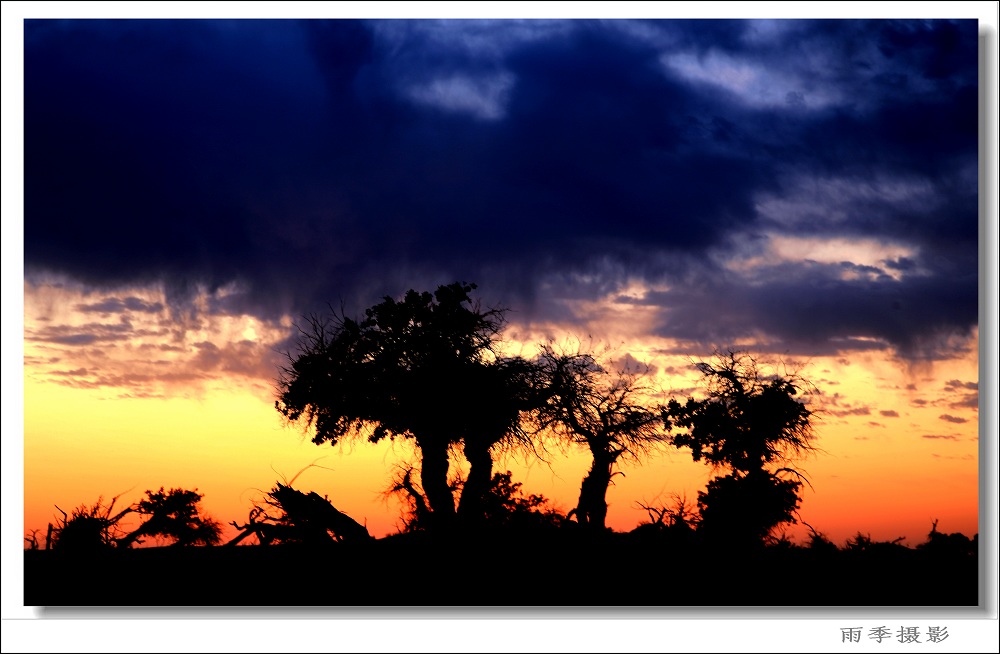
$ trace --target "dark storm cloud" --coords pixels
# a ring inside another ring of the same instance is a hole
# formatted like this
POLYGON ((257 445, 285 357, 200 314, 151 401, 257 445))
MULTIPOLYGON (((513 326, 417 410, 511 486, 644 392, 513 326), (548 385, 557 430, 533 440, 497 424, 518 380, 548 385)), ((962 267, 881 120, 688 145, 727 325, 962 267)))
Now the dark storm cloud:
MULTIPOLYGON (((463 279, 479 282, 484 298, 516 308, 526 317, 570 318, 547 299, 615 293, 628 278, 675 287, 644 299, 665 312, 659 333, 693 342, 721 344, 746 335, 823 352, 891 346, 909 357, 941 357, 946 335, 968 334, 977 321, 976 22, 930 21, 28 21, 25 28, 25 265, 28 276, 48 270, 107 287, 162 281, 177 307, 199 287, 236 289, 212 299, 210 311, 297 315, 343 298, 353 309, 389 293, 463 279), (723 272, 718 263, 777 233, 820 238, 864 238, 907 246, 909 254, 876 264, 788 264, 743 275, 723 272)), ((151 311, 155 308, 110 297, 87 311, 151 311)))
POLYGON ((914 358, 935 358, 953 354, 943 341, 952 334, 967 335, 977 323, 978 293, 974 274, 967 279, 930 275, 897 281, 884 275, 844 274, 863 272, 857 266, 813 263, 784 264, 750 275, 719 271, 704 274, 697 284, 679 286, 669 291, 649 294, 642 302, 664 307, 664 318, 659 334, 693 342, 721 344, 734 337, 750 337, 763 333, 769 335, 776 350, 797 353, 833 354, 841 349, 873 349, 893 345, 901 354, 914 358))

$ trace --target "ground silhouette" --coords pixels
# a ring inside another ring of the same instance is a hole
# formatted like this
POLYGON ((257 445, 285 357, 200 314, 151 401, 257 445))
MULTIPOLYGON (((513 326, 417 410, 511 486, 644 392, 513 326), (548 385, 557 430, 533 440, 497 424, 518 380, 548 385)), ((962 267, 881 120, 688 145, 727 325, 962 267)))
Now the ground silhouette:
POLYGON ((361 542, 333 542, 323 546, 292 544, 264 546, 159 547, 88 552, 25 550, 25 604, 47 606, 333 606, 345 607, 512 606, 566 607, 617 606, 653 607, 806 606, 976 606, 978 602, 977 540, 958 535, 930 538, 926 547, 909 548, 895 543, 862 542, 852 547, 809 547, 782 543, 746 551, 696 538, 685 541, 659 529, 595 533, 572 523, 562 526, 509 527, 448 535, 417 531, 361 542))
MULTIPOLYGON (((240 535, 224 545, 176 546, 194 542, 190 536, 169 546, 131 547, 139 540, 126 534, 94 546, 93 539, 49 549, 33 548, 24 551, 24 603, 31 606, 336 606, 340 607, 519 606, 557 607, 826 606, 976 606, 978 602, 978 538, 939 532, 935 520, 925 542, 912 549, 894 541, 878 541, 860 532, 839 547, 815 530, 804 546, 776 537, 749 544, 743 539, 723 539, 717 529, 705 529, 698 515, 682 501, 670 507, 646 507, 650 519, 628 532, 594 529, 555 510, 544 496, 525 493, 509 472, 494 474, 484 498, 485 519, 474 523, 453 523, 444 529, 412 504, 398 534, 373 539, 365 528, 316 493, 303 493, 280 481, 251 511, 240 535)), ((192 516, 194 492, 148 493, 153 506, 162 513, 163 498, 174 497, 192 516)), ((115 516, 113 504, 98 504, 80 512, 90 524, 94 514, 115 516)), ((151 533, 141 526, 134 533, 151 533)))

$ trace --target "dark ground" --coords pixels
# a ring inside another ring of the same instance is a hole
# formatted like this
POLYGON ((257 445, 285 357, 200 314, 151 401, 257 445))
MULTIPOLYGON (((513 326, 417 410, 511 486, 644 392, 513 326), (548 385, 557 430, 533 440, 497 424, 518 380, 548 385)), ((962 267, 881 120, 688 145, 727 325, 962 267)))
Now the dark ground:
POLYGON ((708 606, 977 606, 979 581, 976 556, 964 553, 910 548, 885 543, 863 550, 774 547, 751 552, 687 543, 683 545, 636 534, 609 534, 585 538, 580 533, 560 534, 497 534, 446 541, 421 534, 394 536, 360 544, 336 544, 318 549, 296 545, 223 547, 151 548, 102 551, 87 554, 37 550, 24 552, 24 604, 30 606, 347 606, 355 607, 498 606, 604 607, 613 606, 685 607, 708 606))

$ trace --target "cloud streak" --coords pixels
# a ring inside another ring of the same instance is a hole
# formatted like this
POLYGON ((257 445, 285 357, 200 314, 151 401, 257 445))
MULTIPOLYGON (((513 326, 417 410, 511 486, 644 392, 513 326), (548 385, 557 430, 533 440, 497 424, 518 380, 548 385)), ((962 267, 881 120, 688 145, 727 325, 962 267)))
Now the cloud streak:
MULTIPOLYGON (((116 390, 130 397, 166 397, 173 393, 198 393, 210 387, 226 388, 247 384, 268 393, 276 374, 281 352, 290 349, 288 326, 263 322, 249 315, 217 315, 206 309, 198 320, 187 320, 165 309, 166 302, 152 298, 104 296, 93 301, 93 293, 63 285, 41 287, 33 290, 35 302, 26 307, 25 368, 36 379, 74 388, 116 390)), ((211 306, 212 298, 199 295, 194 304, 203 307, 211 306)))

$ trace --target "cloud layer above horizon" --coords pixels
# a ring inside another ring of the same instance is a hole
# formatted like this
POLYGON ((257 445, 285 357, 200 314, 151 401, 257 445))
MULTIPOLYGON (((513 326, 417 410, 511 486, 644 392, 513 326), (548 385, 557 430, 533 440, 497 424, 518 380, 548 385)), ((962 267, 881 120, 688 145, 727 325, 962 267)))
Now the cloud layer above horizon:
MULTIPOLYGON (((96 290, 161 285, 172 310, 187 308, 199 288, 222 292, 201 311, 278 320, 342 302, 354 312, 388 294, 460 280, 475 281, 485 302, 516 308, 516 320, 583 324, 579 303, 604 301, 643 309, 653 335, 687 346, 750 341, 771 351, 818 355, 882 348, 908 359, 939 359, 973 349, 978 319, 978 37, 976 21, 766 20, 438 20, 79 20, 26 20, 24 57, 25 175, 24 258, 27 284, 64 277, 96 290)), ((84 312, 160 311, 146 300, 120 293, 116 305, 85 305, 84 312)))

